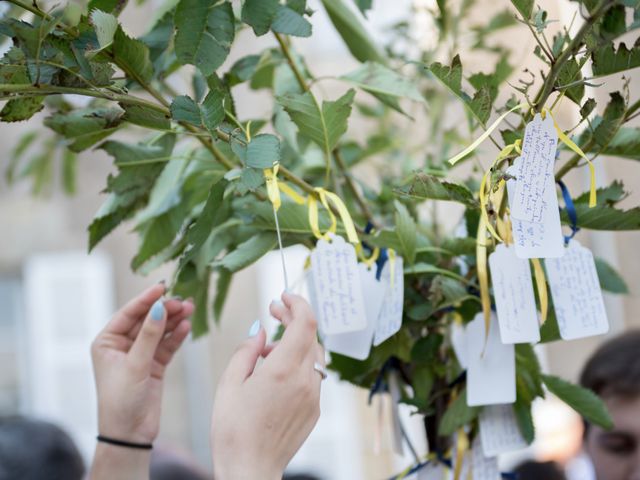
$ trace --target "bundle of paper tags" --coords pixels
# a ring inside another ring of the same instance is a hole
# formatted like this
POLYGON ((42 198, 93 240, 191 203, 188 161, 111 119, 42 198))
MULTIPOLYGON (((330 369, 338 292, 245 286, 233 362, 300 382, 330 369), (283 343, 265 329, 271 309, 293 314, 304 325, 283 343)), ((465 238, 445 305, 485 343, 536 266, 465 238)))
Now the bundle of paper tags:
MULTIPOLYGON (((467 370, 467 402, 469 406, 484 406, 480 416, 480 434, 474 441, 470 460, 474 479, 499 479, 496 455, 523 448, 527 445, 520 432, 511 405, 516 401, 516 384, 514 343, 537 343, 540 339, 540 315, 536 306, 529 259, 544 259, 546 273, 561 337, 567 340, 607 333, 608 322, 592 253, 572 238, 566 242, 562 233, 553 168, 556 156, 558 136, 551 114, 543 118, 538 114, 526 127, 521 154, 508 170, 507 190, 512 229, 513 244, 499 244, 488 259, 495 307, 487 333, 483 314, 479 313, 465 328, 452 324, 452 342, 461 366, 467 370)), ((358 261, 354 247, 339 236, 332 236, 330 240, 320 240, 311 255, 311 270, 308 276, 311 300, 318 319, 320 333, 327 350, 361 360, 368 357, 372 345, 379 345, 401 328, 403 300, 403 273, 402 258, 396 257, 394 266, 387 260, 379 280, 374 269, 358 261)), ((420 470, 419 478, 443 478, 431 476, 443 466, 431 465, 420 470)))

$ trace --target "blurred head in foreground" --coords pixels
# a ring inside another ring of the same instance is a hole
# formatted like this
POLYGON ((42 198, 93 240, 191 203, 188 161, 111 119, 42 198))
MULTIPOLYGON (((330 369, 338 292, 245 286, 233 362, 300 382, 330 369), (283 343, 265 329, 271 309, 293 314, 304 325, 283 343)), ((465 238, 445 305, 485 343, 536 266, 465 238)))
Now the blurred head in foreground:
POLYGON ((62 429, 48 422, 20 417, 0 417, 0 480, 39 480, 43 479, 54 480, 80 480, 84 477, 85 469, 81 455, 72 440, 62 429))
POLYGON ((614 422, 614 429, 607 431, 595 425, 586 424, 585 438, 585 448, 592 460, 598 480, 640 480, 640 331, 626 332, 602 345, 588 361, 581 375, 580 382, 583 386, 592 390, 604 400, 614 422))

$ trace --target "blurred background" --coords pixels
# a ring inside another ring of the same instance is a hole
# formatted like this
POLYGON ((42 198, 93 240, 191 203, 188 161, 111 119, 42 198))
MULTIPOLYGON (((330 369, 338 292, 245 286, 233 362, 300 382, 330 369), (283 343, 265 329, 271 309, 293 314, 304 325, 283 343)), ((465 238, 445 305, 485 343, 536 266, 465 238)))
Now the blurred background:
MULTIPOLYGON (((89 344, 117 307, 148 285, 172 276, 172 266, 163 267, 146 277, 132 274, 129 265, 139 241, 124 225, 106 239, 95 252, 88 256, 86 229, 104 199, 100 192, 113 163, 104 151, 85 151, 79 159, 76 195, 68 196, 61 192, 58 168, 51 173, 57 178, 49 192, 33 197, 30 181, 10 185, 0 179, 0 405, 0 414, 22 413, 52 420, 70 431, 89 463, 96 433, 95 397, 89 353, 89 344)), ((233 350, 255 319, 262 319, 273 331, 274 325, 268 317, 268 305, 284 289, 277 253, 272 254, 235 276, 220 325, 213 325, 209 335, 186 344, 168 371, 159 444, 191 456, 205 468, 210 469, 208 438, 210 410, 217 380, 233 350)), ((367 406, 367 393, 331 377, 324 385, 322 396, 322 416, 315 431, 289 467, 292 472, 310 472, 323 479, 386 479, 412 463, 410 451, 400 454, 393 451, 389 398, 381 398, 382 405, 367 406)), ((611 329, 609 336, 639 325, 640 296, 635 279, 640 277, 640 264, 636 252, 640 233, 579 233, 579 240, 621 272, 630 287, 629 296, 605 296, 611 329)), ((567 462, 577 454, 581 439, 581 421, 570 409, 551 398, 536 406, 537 441, 529 450, 501 459, 505 470, 524 458, 567 462)), ((294 39, 294 47, 303 53, 316 76, 337 75, 357 67, 317 2, 308 2, 314 11, 312 40, 294 39)), ((436 30, 428 10, 435 8, 435 0, 376 0, 366 26, 377 39, 383 37, 393 23, 406 20, 418 43, 434 41, 436 30)), ((575 381, 585 360, 605 336, 537 347, 547 371, 575 381)), ((632 161, 616 160, 615 165, 602 156, 596 163, 598 184, 603 185, 621 177, 632 194, 629 203, 639 203, 640 176, 634 175, 632 161)), ((521 52, 514 76, 527 67, 535 69, 534 40, 521 25, 497 33, 493 39, 521 52)), ((121 18, 125 29, 135 35, 144 33, 153 18, 166 8, 162 0, 147 0, 143 5, 129 4, 121 18)), ((272 108, 269 97, 242 85, 235 87, 240 120, 268 114, 272 108)), ((4 124, 0 128, 0 155, 3 172, 20 135, 38 128, 44 115, 39 113, 30 123, 4 124)), ((242 56, 262 50, 270 38, 257 39, 245 29, 223 69, 242 56)), ((288 269, 303 294, 302 269, 308 252, 303 247, 286 249, 288 269)), ((415 447, 422 453, 426 451, 421 422, 401 406, 401 414, 415 447)), ((575 12, 571 2, 539 2, 560 25, 569 23, 575 12)), ((508 6, 506 2, 483 0, 476 4, 478 24, 489 19, 493 13, 508 6)), ((575 193, 587 190, 587 171, 583 169, 570 175, 568 184, 575 193)), ((461 212, 454 206, 439 205, 449 228, 454 228, 461 212)), ((359 179, 376 186, 375 167, 364 165, 355 172, 359 179)), ((609 92, 620 86, 610 83, 587 94, 605 103, 609 92)), ((465 57, 462 44, 463 60, 468 70, 482 69, 484 59, 479 55, 465 57)), ((331 96, 345 87, 328 79, 320 89, 331 96)), ((577 122, 560 105, 559 123, 572 125, 577 122)), ((451 110, 442 121, 454 123, 462 118, 462 110, 451 110)), ((176 90, 185 91, 178 78, 172 78, 176 90)), ((358 137, 357 126, 352 126, 348 134, 358 137)), ((420 133, 419 120, 410 127, 420 133)), ((572 468, 581 468, 574 460, 572 468)))

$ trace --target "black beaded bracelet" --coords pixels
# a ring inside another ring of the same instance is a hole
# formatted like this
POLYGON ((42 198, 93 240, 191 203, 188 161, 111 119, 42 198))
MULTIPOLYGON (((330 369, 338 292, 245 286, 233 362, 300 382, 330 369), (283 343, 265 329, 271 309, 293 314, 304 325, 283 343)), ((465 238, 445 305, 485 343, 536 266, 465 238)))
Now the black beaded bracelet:
POLYGON ((102 435, 97 435, 97 441, 113 445, 130 448, 147 450, 151 450, 154 446, 150 443, 137 443, 120 440, 107 437, 102 435))

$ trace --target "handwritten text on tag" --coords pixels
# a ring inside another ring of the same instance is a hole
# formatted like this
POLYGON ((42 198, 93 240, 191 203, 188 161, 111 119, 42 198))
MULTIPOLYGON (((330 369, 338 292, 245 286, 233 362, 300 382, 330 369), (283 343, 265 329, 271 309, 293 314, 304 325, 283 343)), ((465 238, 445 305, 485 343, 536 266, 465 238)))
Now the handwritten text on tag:
POLYGON ((357 259, 355 250, 352 244, 348 243, 340 236, 332 236, 331 241, 319 240, 315 249, 311 254, 311 271, 316 311, 320 329, 324 335, 329 335, 365 329, 366 325, 366 320, 362 288, 359 276, 357 259))
MULTIPOLYGON (((538 223, 518 219, 512 216, 511 219, 515 250, 516 255, 520 258, 555 258, 564 255, 564 242, 561 227, 554 177, 551 175, 547 177, 547 184, 544 192, 542 221, 538 223)), ((513 208, 512 203, 515 196, 517 180, 511 179, 506 182, 510 208, 513 208)), ((506 173, 516 177, 521 158, 514 160, 514 165, 507 169, 506 173)))
POLYGON ((495 315, 492 315, 489 333, 485 349, 485 328, 483 314, 479 313, 467 326, 466 334, 468 354, 467 387, 467 405, 474 406, 509 403, 515 402, 516 396, 515 362, 514 345, 505 345, 500 340, 499 329, 495 315))
POLYGON ((367 300, 365 304, 365 311, 366 323, 364 328, 360 330, 346 333, 330 335, 325 335, 324 344, 327 350, 357 359, 364 360, 369 356, 377 320, 385 293, 386 289, 384 283, 379 282, 376 278, 375 269, 367 267, 364 263, 357 264, 357 270, 360 281, 359 285, 367 300))
POLYGON ((386 283, 386 292, 377 321, 373 345, 376 346, 382 343, 400 330, 402 322, 404 295, 404 284, 403 261, 402 257, 396 256, 394 260, 388 260, 385 264, 382 271, 380 281, 386 283), (393 269, 393 273, 394 277, 392 282, 391 275, 391 262, 394 262, 393 269))
POLYGON ((557 133, 551 116, 547 115, 544 121, 538 113, 526 127, 523 143, 521 161, 518 168, 516 190, 512 203, 511 213, 512 217, 522 220, 538 223, 542 222, 545 205, 545 190, 549 184, 549 177, 553 176, 553 171, 557 142, 557 133))
POLYGON ((515 414, 511 405, 492 405, 484 408, 480 414, 480 436, 484 455, 490 457, 503 453, 526 448, 527 444, 520 431, 515 414))
POLYGON ((535 300, 529 264, 528 260, 521 259, 516 256, 514 248, 499 244, 489 258, 489 263, 499 325, 502 342, 506 344, 515 343, 526 343, 539 341, 540 337, 535 300))
POLYGON ((575 240, 571 240, 563 257, 556 259, 545 259, 548 280, 561 337, 566 340, 574 339, 603 334, 609 330, 609 326, 594 260, 591 251, 575 240))

